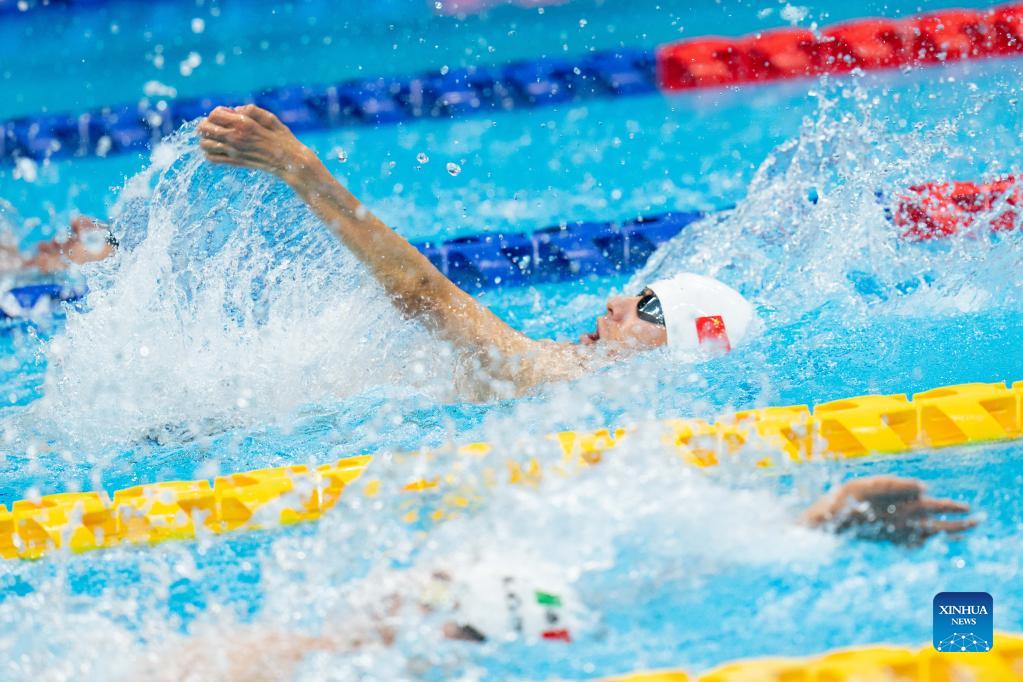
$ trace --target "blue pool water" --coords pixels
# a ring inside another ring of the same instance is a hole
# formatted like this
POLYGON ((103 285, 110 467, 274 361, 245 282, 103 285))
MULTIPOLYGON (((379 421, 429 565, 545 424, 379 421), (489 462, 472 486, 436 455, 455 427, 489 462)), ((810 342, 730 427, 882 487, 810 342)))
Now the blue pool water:
MULTIPOLYGON (((571 339, 588 330, 610 290, 634 291, 657 274, 684 268, 715 272, 757 302, 765 327, 748 345, 725 357, 692 365, 658 352, 519 400, 478 405, 459 402, 450 389, 451 365, 423 330, 394 314, 371 280, 283 187, 262 177, 203 165, 186 130, 150 157, 81 158, 41 165, 34 180, 0 167, 0 195, 32 221, 20 236, 26 244, 60 227, 72 210, 109 215, 126 248, 116 261, 85 269, 92 291, 86 306, 49 325, 15 328, 0 339, 1 502, 70 489, 114 489, 140 483, 484 439, 505 445, 499 455, 523 456, 523 435, 545 463, 560 456, 533 434, 832 399, 869 392, 913 392, 944 384, 1023 379, 1020 232, 970 235, 938 244, 907 245, 883 215, 892 193, 919 180, 986 177, 1021 170, 1019 60, 1002 60, 828 82, 805 81, 732 91, 605 100, 471 118, 321 132, 302 137, 351 190, 409 239, 444 238, 490 230, 529 229, 565 220, 622 219, 666 210, 738 207, 685 231, 637 275, 489 292, 482 301, 528 335, 571 339)), ((600 625, 566 654, 562 644, 475 646, 441 641, 430 617, 407 613, 393 649, 309 656, 295 672, 300 679, 428 677, 572 679, 665 665, 697 671, 743 656, 808 654, 872 641, 917 645, 928 642, 931 597, 942 590, 991 592, 999 630, 1022 630, 1019 445, 1007 444, 761 471, 735 465, 707 475, 685 469, 659 442, 640 439, 580 476, 531 488, 498 486, 474 513, 424 532, 402 522, 402 499, 349 496, 324 521, 310 526, 0 566, 0 677, 109 678, 134 675, 147 659, 205 642, 225 650, 244 646, 246 627, 291 634, 327 632, 358 616, 352 596, 369 570, 513 545, 561 564, 600 625), (921 477, 937 493, 971 503, 983 524, 961 539, 936 539, 911 550, 823 536, 793 526, 798 510, 830 483, 871 472, 921 477)), ((152 79, 184 95, 349 77, 365 69, 396 74, 452 63, 497 62, 563 50, 642 45, 711 32, 733 34, 780 25, 782 4, 707 3, 685 10, 652 3, 570 3, 538 10, 503 6, 482 17, 437 17, 419 3, 386 2, 342 16, 332 3, 157 3, 152 8, 114 2, 86 14, 44 9, 0 21, 4 89, 0 117, 137 100, 152 79), (203 61, 188 77, 178 65, 197 49, 203 61)), ((813 3, 803 21, 827 23, 871 12, 899 15, 918 10, 912 2, 863 7, 813 3)), ((416 464, 384 456, 374 466, 385 481, 406 481, 416 464)))

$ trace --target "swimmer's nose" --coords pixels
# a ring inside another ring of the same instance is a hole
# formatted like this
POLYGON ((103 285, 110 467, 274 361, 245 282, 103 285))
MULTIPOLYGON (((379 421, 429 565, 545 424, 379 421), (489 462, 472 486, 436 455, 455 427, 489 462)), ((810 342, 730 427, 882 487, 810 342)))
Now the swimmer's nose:
POLYGON ((612 319, 619 321, 623 320, 627 316, 629 309, 629 304, 635 305, 631 297, 615 297, 607 300, 607 306, 608 316, 612 319))

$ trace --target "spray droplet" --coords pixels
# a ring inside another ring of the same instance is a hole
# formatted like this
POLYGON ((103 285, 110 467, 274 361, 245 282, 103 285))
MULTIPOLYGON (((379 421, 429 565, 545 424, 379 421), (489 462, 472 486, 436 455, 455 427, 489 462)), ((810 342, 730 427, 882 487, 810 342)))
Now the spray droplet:
POLYGON ((446 166, 446 170, 451 176, 455 176, 459 175, 462 169, 459 165, 453 162, 448 162, 446 166))
POLYGON ((344 163, 348 162, 348 155, 347 151, 342 148, 338 147, 333 150, 333 154, 339 162, 344 163))
POLYGON ((423 152, 419 152, 416 157, 417 162, 421 164, 425 164, 429 162, 429 157, 423 152))
MULTIPOLYGON (((34 183, 38 177, 38 167, 35 161, 26 157, 19 157, 15 162, 15 168, 12 175, 16 179, 21 179, 29 183, 34 183)), ((450 172, 450 163, 449 170, 450 172)))
POLYGON ((104 135, 97 140, 96 148, 95 151, 97 156, 104 157, 108 154, 112 147, 112 139, 108 136, 104 135))

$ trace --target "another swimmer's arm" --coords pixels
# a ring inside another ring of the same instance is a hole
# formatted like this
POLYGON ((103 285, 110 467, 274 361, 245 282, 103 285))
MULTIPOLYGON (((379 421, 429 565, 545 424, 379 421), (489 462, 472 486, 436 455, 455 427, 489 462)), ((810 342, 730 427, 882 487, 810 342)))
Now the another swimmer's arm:
POLYGON ((837 533, 851 531, 860 537, 906 544, 917 544, 938 533, 958 533, 974 527, 977 523, 975 519, 942 520, 935 517, 944 514, 964 514, 970 511, 969 506, 952 500, 927 497, 925 484, 917 480, 891 476, 871 476, 848 481, 810 506, 801 517, 805 525, 827 529, 837 533))
POLYGON ((422 320, 448 340, 460 346, 475 349, 497 347, 503 351, 522 352, 530 342, 449 280, 413 246, 370 212, 332 176, 317 156, 296 138, 274 114, 252 105, 232 109, 218 106, 199 126, 200 145, 210 161, 270 172, 285 181, 367 267, 405 314, 422 320))

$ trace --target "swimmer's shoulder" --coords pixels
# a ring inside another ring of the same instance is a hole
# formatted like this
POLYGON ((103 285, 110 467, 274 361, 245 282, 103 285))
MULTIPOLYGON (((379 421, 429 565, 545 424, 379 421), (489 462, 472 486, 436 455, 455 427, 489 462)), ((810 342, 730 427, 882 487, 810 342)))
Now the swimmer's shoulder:
POLYGON ((574 380, 599 368, 595 354, 580 345, 545 339, 536 340, 521 336, 511 348, 492 348, 485 351, 462 355, 456 366, 456 392, 464 399, 476 402, 505 399, 534 393, 542 385, 555 382, 574 380))
POLYGON ((548 339, 533 340, 528 350, 522 357, 519 376, 516 382, 522 390, 526 391, 540 384, 559 381, 569 381, 590 373, 595 370, 595 355, 586 348, 574 343, 560 342, 548 339))

